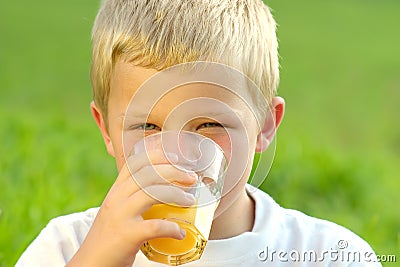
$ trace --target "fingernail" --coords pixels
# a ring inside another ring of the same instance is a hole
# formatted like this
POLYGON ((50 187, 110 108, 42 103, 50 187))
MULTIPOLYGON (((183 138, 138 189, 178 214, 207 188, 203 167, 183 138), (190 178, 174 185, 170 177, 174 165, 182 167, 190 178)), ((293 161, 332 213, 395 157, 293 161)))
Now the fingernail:
POLYGON ((184 194, 186 199, 191 200, 189 201, 194 202, 195 200, 195 198, 193 194, 187 193, 185 192, 184 194))
POLYGON ((198 179, 198 175, 194 172, 188 172, 189 175, 197 180, 198 179))
POLYGON ((172 153, 166 153, 166 157, 169 162, 172 163, 177 163, 178 161, 178 156, 176 154, 172 153))
POLYGON ((180 232, 183 240, 184 237, 185 239, 186 234, 186 230, 182 228, 181 227, 180 232))

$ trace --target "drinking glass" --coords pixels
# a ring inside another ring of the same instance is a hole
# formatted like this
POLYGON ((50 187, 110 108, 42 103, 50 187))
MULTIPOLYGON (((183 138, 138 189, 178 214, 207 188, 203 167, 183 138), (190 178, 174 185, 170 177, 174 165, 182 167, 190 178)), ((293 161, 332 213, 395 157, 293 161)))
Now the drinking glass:
MULTIPOLYGON (((188 207, 184 207, 171 203, 163 203, 154 205, 148 210, 142 214, 143 219, 165 219, 176 223, 182 228, 186 230, 186 235, 183 240, 179 240, 171 238, 157 238, 145 242, 141 249, 145 256, 150 260, 175 266, 196 260, 200 258, 207 243, 215 211, 219 203, 221 196, 227 165, 227 161, 221 148, 211 139, 195 133, 183 131, 167 131, 147 136, 135 144, 132 153, 144 153, 151 150, 162 150, 169 163, 179 170, 187 172, 195 172, 198 177, 198 181, 191 187, 184 188, 185 191, 193 194, 195 201, 195 205, 188 207)), ((181 188, 181 185, 173 185, 181 188)))

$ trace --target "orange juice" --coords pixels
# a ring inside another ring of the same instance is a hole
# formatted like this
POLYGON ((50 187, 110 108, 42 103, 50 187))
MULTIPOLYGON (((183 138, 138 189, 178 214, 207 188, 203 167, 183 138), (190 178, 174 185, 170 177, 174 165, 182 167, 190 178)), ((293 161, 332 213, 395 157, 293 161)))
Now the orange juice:
POLYGON ((144 254, 151 260, 172 265, 178 265, 199 259, 206 245, 211 227, 214 211, 217 205, 216 202, 209 205, 198 207, 187 207, 187 208, 175 206, 172 204, 160 204, 154 205, 149 210, 142 214, 143 219, 149 219, 160 218, 175 222, 182 228, 186 230, 186 235, 183 240, 179 240, 171 238, 158 238, 150 240, 143 245, 141 249, 144 254))

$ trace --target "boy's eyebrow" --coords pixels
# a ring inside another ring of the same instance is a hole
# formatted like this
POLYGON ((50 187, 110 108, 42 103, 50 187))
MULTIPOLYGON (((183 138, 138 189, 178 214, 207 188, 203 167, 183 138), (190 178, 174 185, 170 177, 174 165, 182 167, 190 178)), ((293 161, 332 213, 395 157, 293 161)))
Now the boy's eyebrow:
POLYGON ((125 114, 127 113, 121 113, 118 117, 118 118, 123 119, 127 117, 132 117, 141 119, 150 117, 150 114, 148 113, 139 113, 135 112, 135 113, 127 115, 125 114))
POLYGON ((241 111, 240 110, 236 110, 232 109, 228 111, 218 112, 211 111, 206 113, 201 116, 205 117, 209 117, 211 118, 223 116, 237 114, 239 113, 240 115, 241 111))
MULTIPOLYGON (((242 114, 242 110, 232 109, 231 110, 218 112, 212 111, 206 113, 200 114, 199 114, 195 117, 207 117, 211 118, 224 116, 229 115, 238 114, 242 114)), ((123 120, 127 117, 133 118, 140 119, 145 119, 150 117, 150 114, 146 113, 135 112, 135 113, 128 116, 125 114, 127 113, 122 113, 117 117, 122 120, 123 120)))

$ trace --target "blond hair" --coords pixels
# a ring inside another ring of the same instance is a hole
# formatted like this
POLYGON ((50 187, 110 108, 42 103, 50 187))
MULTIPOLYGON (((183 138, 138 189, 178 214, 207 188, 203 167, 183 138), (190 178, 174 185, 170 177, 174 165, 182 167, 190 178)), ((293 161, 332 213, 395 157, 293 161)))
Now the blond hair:
POLYGON ((177 64, 196 61, 208 61, 222 63, 239 69, 255 83, 261 90, 268 103, 276 93, 279 80, 278 43, 275 31, 276 25, 268 7, 260 0, 104 0, 97 15, 92 32, 92 55, 91 78, 94 101, 101 111, 107 124, 108 99, 110 92, 110 80, 115 62, 119 59, 131 62, 136 65, 161 70, 177 64))

